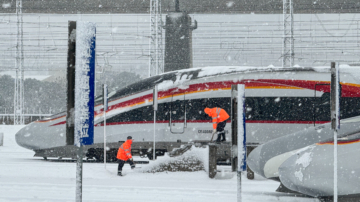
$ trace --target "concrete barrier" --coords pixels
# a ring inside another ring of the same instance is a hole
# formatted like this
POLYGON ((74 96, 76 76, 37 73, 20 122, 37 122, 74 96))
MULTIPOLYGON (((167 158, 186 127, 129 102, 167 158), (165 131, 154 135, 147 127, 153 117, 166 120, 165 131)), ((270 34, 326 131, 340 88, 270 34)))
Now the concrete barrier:
POLYGON ((2 133, 0 133, 0 146, 3 146, 3 142, 4 134, 2 133))

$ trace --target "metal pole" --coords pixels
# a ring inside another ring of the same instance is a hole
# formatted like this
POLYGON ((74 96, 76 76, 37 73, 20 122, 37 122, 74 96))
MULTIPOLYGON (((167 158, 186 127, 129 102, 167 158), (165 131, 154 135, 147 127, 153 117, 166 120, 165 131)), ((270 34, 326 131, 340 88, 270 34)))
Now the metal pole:
POLYGON ((287 0, 283 0, 283 40, 282 55, 283 59, 282 62, 282 67, 285 67, 286 65, 286 49, 287 45, 286 40, 286 30, 287 28, 286 19, 287 21, 286 16, 286 10, 287 0))
POLYGON ((156 154, 156 146, 155 148, 156 144, 155 142, 156 130, 155 132, 156 126, 156 110, 154 110, 154 133, 153 140, 154 138, 153 147, 153 160, 155 160, 156 154))
POLYGON ((293 2, 294 1, 290 0, 290 19, 291 17, 290 22, 290 67, 293 67, 294 65, 294 57, 295 55, 294 50, 294 45, 293 28, 294 23, 293 20, 293 2))
POLYGON ((209 178, 211 178, 211 179, 215 177, 217 173, 217 146, 215 144, 211 143, 209 143, 209 155, 208 157, 209 161, 208 165, 209 167, 209 178))
POLYGON ((104 110, 104 165, 106 169, 106 110, 104 110))
POLYGON ((237 89, 237 85, 232 85, 231 88, 231 123, 232 131, 231 135, 232 145, 232 161, 231 159, 232 172, 235 172, 237 169, 237 150, 236 152, 237 144, 237 93, 238 93, 237 89))
POLYGON ((238 136, 237 140, 238 150, 238 165, 237 170, 238 168, 237 176, 238 180, 237 201, 240 202, 242 201, 242 190, 241 173, 242 171, 246 171, 246 139, 245 110, 245 85, 243 84, 238 84, 237 88, 238 92, 237 101, 238 99, 237 110, 237 116, 238 114, 237 122, 238 136))
POLYGON ((104 84, 103 89, 103 100, 104 110, 103 108, 104 112, 104 166, 106 170, 106 112, 108 107, 107 102, 107 86, 108 85, 104 84))
POLYGON ((290 67, 292 67, 294 62, 294 55, 295 55, 294 51, 294 47, 293 26, 293 1, 291 0, 283 0, 283 40, 282 55, 283 59, 282 62, 282 67, 287 67, 288 65, 288 60, 290 63, 290 67))
POLYGON ((16 0, 16 7, 17 25, 17 29, 16 50, 16 70, 14 96, 14 125, 23 125, 24 123, 23 109, 24 107, 24 73, 23 69, 24 63, 23 48, 23 27, 22 6, 22 0, 16 0))
POLYGON ((76 49, 76 21, 68 21, 68 41, 67 64, 67 103, 66 112, 67 110, 66 119, 66 144, 69 145, 74 145, 74 123, 75 119, 74 118, 75 96, 75 65, 76 57, 75 59, 76 49))
POLYGON ((95 59, 96 37, 96 27, 95 23, 78 21, 76 30, 77 34, 76 60, 75 85, 75 146, 79 147, 77 159, 76 190, 76 202, 82 202, 82 182, 83 150, 82 145, 92 145, 94 142, 94 107, 95 69, 95 59))
POLYGON ((340 96, 341 98, 340 91, 339 73, 338 66, 335 62, 331 62, 331 126, 334 131, 334 169, 334 190, 333 201, 336 202, 338 201, 338 191, 337 184, 338 186, 338 181, 337 166, 338 168, 337 151, 338 150, 337 139, 338 129, 340 129, 340 96))
POLYGON ((241 195, 242 191, 241 184, 242 186, 241 179, 241 171, 237 171, 237 202, 241 202, 242 201, 242 197, 241 195))
MULTIPOLYGON (((13 125, 17 125, 16 121, 17 119, 17 111, 16 113, 17 108, 18 94, 18 70, 16 66, 15 75, 16 73, 15 77, 14 82, 15 80, 14 89, 14 118, 13 125)), ((18 62, 18 58, 16 58, 17 63, 18 62)), ((15 65, 18 66, 18 64, 15 65)), ((16 57, 18 57, 17 55, 16 57)), ((18 56, 18 53, 17 54, 18 56)))
POLYGON ((82 152, 83 148, 81 144, 79 148, 78 149, 77 160, 77 164, 76 181, 76 202, 81 202, 82 200, 82 179, 83 157, 82 152))
POLYGON ((158 14, 158 19, 159 23, 157 28, 158 34, 158 43, 159 61, 159 67, 160 69, 159 74, 164 72, 164 58, 163 49, 162 34, 163 26, 162 28, 163 23, 162 18, 162 13, 161 8, 162 10, 161 0, 158 0, 158 11, 157 16, 158 14))
POLYGON ((154 128, 153 145, 153 160, 155 160, 156 154, 156 115, 158 107, 157 99, 158 97, 158 88, 156 84, 153 91, 153 101, 154 117, 154 128))
POLYGON ((334 192, 333 201, 336 202, 338 201, 338 193, 337 186, 338 182, 337 177, 338 179, 337 172, 337 131, 335 128, 334 133, 334 192))
POLYGON ((156 33, 155 34, 156 41, 155 50, 155 58, 156 62, 155 63, 156 67, 155 71, 155 75, 158 75, 158 64, 159 60, 158 62, 159 57, 158 42, 158 1, 160 0, 155 0, 155 14, 156 12, 155 21, 156 21, 155 24, 156 33))
POLYGON ((152 30, 153 28, 153 0, 150 0, 150 30, 149 47, 149 77, 153 76, 152 75, 151 73, 152 67, 152 62, 153 64, 152 59, 153 59, 152 56, 153 56, 152 52, 153 48, 152 50, 153 34, 152 30))

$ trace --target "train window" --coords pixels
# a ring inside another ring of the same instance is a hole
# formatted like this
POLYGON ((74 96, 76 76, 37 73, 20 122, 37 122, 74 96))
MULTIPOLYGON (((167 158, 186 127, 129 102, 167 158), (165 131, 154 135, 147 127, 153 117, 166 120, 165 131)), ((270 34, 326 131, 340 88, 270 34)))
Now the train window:
MULTIPOLYGON (((95 97, 95 102, 94 100, 95 106, 98 105, 103 104, 103 95, 98 95, 100 96, 95 97)), ((112 92, 108 93, 108 98, 111 97, 116 94, 116 91, 110 91, 112 92)))
POLYGON ((175 121, 184 121, 185 117, 184 118, 185 112, 185 101, 183 100, 177 100, 171 103, 171 119, 175 121))
MULTIPOLYGON (((330 113, 329 96, 324 93, 323 97, 281 97, 281 99, 274 97, 260 98, 262 97, 246 97, 246 108, 252 110, 246 110, 246 120, 263 121, 314 121, 314 113, 315 111, 315 121, 330 121, 330 113), (316 107, 314 111, 314 102, 316 107)), ((170 108, 175 109, 176 113, 172 113, 172 119, 179 121, 184 120, 185 109, 186 111, 186 120, 190 121, 203 120, 212 121, 203 111, 206 107, 212 108, 217 107, 223 108, 230 115, 231 104, 230 106, 230 98, 211 98, 209 99, 198 99, 174 101, 171 107, 171 103, 159 103, 157 114, 157 121, 170 121, 170 108)), ((152 106, 147 106, 125 112, 108 119, 108 123, 115 122, 120 122, 153 121, 153 110, 152 106)), ((360 115, 360 98, 353 98, 341 97, 341 118, 343 119, 360 115)))
POLYGON ((340 109, 341 119, 350 118, 350 117, 359 116, 360 114, 360 98, 358 97, 341 97, 340 104, 340 109))
POLYGON ((263 97, 265 98, 257 97, 247 97, 245 103, 246 101, 246 108, 250 110, 246 110, 246 116, 247 120, 276 121, 313 121, 313 112, 312 104, 313 98, 301 97, 263 97))
POLYGON ((158 107, 157 116, 156 114, 157 121, 169 121, 170 113, 169 114, 170 110, 169 103, 159 103, 158 107))
POLYGON ((330 121, 330 93, 322 93, 324 94, 320 97, 316 97, 314 101, 314 108, 315 106, 314 113, 314 121, 330 121))
POLYGON ((176 73, 166 73, 168 74, 164 74, 151 77, 143 80, 143 81, 132 84, 121 89, 117 91, 112 95, 110 96, 109 94, 109 101, 134 94, 140 92, 145 91, 151 89, 157 84, 163 82, 161 81, 170 80, 175 81, 176 79, 176 73))

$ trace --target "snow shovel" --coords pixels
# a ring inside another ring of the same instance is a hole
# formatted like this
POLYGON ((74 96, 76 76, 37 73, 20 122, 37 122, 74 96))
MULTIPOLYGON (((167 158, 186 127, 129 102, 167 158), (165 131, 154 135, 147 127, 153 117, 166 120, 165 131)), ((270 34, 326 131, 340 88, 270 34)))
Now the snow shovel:
POLYGON ((212 137, 210 141, 211 143, 213 140, 214 135, 218 133, 217 131, 212 134, 212 137))

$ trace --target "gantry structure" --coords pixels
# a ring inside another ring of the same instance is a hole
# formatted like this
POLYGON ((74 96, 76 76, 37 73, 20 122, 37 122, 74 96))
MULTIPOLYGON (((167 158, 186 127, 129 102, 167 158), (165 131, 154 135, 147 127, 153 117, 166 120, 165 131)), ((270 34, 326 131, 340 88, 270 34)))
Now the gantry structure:
POLYGON ((294 57, 295 55, 294 50, 293 23, 294 25, 293 16, 293 0, 283 0, 283 39, 282 60, 282 67, 293 67, 294 65, 294 57))
POLYGON ((23 42, 23 28, 22 5, 22 0, 16 0, 16 6, 17 26, 16 49, 15 72, 15 79, 14 106, 14 125, 23 125, 24 123, 24 113, 23 115, 24 109, 24 71, 23 67, 24 65, 23 42))
POLYGON ((163 26, 161 7, 161 0, 150 0, 150 34, 149 61, 149 77, 152 76, 160 74, 164 72, 164 68, 163 47, 162 24, 163 26))

